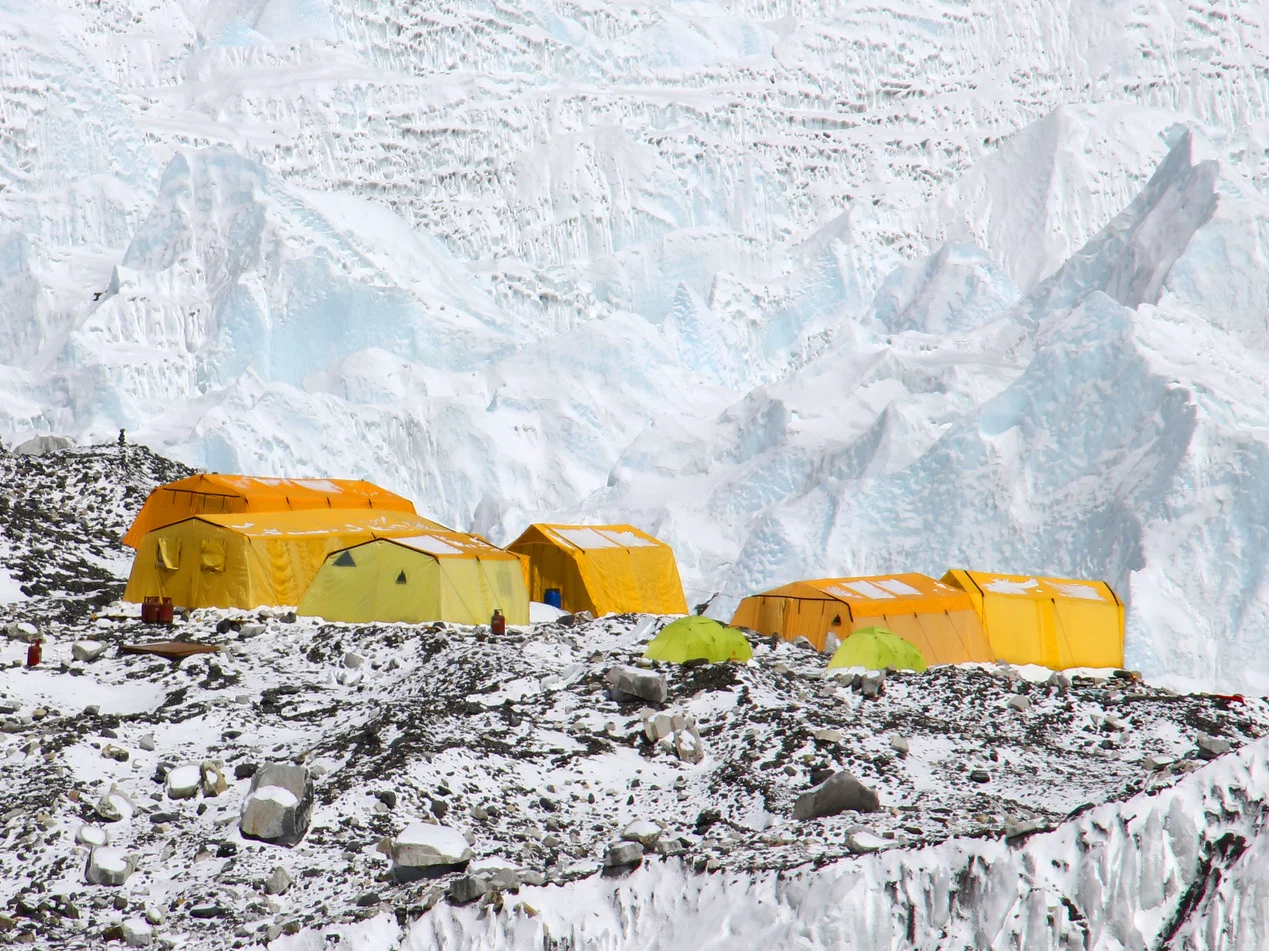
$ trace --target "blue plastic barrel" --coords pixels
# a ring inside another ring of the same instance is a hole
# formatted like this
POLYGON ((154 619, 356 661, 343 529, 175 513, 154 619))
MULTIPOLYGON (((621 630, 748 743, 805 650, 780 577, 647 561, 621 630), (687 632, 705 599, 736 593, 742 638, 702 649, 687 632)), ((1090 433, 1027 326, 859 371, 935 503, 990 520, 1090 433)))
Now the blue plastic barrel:
POLYGON ((545 603, 558 609, 562 609, 562 601, 560 589, 556 588, 547 588, 544 592, 544 599, 545 603))

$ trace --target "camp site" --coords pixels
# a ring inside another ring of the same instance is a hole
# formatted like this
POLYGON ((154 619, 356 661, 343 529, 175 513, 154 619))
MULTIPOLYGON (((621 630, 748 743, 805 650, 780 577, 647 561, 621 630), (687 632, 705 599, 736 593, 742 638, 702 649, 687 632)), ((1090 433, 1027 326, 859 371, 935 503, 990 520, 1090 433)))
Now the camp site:
MULTIPOLYGON (((541 907, 581 886, 613 889, 672 876, 671 903, 722 876, 802 876, 951 847, 968 871, 1041 840, 1074 869, 1084 853, 1063 838, 1085 809, 1122 810, 1234 782, 1245 753, 1269 730, 1269 707, 1243 695, 1175 692, 1124 666, 1134 634, 1126 592, 1103 578, 1039 564, 892 564, 889 571, 781 573, 726 595, 695 589, 682 559, 694 541, 672 522, 642 524, 611 510, 593 518, 526 517, 492 536, 453 525, 401 491, 343 473, 291 477, 194 472, 137 446, 0 455, 15 483, 54 498, 68 471, 84 487, 83 507, 33 519, 18 495, 0 514, 32 592, 6 608, 2 775, 30 816, 50 816, 45 838, 20 839, 39 875, 62 882, 38 929, 66 940, 139 942, 149 932, 207 950, 221 947, 217 923, 232 913, 243 947, 279 940, 304 913, 349 936, 368 925, 404 936, 446 922, 488 921, 508 935, 539 922, 514 902, 541 907), (21 766, 35 756, 51 767, 40 784, 21 766), (126 895, 134 914, 96 896, 126 895)), ((24 891, 17 907, 39 909, 38 892, 24 891)))

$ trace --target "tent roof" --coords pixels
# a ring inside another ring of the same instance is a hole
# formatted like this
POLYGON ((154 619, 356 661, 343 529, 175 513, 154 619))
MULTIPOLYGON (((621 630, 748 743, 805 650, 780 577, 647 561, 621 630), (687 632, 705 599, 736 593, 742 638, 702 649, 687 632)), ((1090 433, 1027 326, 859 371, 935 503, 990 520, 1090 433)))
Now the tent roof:
POLYGON ((288 502, 331 502, 333 507, 371 507, 414 512, 414 505, 405 498, 366 481, 342 479, 295 479, 227 474, 199 474, 159 486, 156 490, 247 498, 252 503, 274 502, 285 510, 288 502))
POLYGON ((368 534, 378 537, 418 536, 435 531, 449 533, 445 526, 415 514, 396 511, 341 509, 313 509, 309 510, 224 515, 206 514, 192 516, 175 524, 193 521, 201 521, 241 536, 257 538, 285 538, 338 534, 368 534))
MULTIPOLYGON (((513 553, 497 547, 478 536, 460 532, 437 529, 412 535, 396 536, 370 540, 351 547, 355 548, 380 541, 393 544, 434 557, 456 557, 498 560, 519 561, 519 557, 513 553)), ((336 556, 339 552, 334 552, 329 557, 336 556)))
POLYGON ((1035 600, 1068 599, 1114 604, 1121 602, 1107 583, 1094 580, 1069 579, 972 571, 962 571, 984 594, 1000 595, 1035 600))
POLYGON ((556 545, 582 551, 596 551, 608 549, 659 547, 669 548, 663 542, 635 527, 627 524, 599 525, 568 525, 535 523, 512 544, 523 543, 527 534, 536 530, 556 545))
POLYGON ((964 591, 924 575, 913 573, 807 580, 795 582, 761 593, 759 597, 788 597, 806 600, 835 600, 849 606, 853 615, 895 613, 906 613, 916 611, 951 611, 972 609, 972 602, 964 591))

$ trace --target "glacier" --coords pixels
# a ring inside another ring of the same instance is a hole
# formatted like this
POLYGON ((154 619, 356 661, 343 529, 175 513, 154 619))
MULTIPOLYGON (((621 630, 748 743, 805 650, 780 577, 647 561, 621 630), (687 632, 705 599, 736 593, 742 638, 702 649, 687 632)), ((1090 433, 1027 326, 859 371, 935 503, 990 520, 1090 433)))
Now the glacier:
POLYGON ((722 616, 750 590, 803 575, 973 567, 1107 577, 1129 604, 1128 663, 1161 683, 1264 693, 1269 489, 1265 327, 1269 314, 1269 15, 1253 0, 1211 7, 1179 1, 961 4, 922 0, 846 6, 805 1, 460 4, 454 0, 2 1, 0 21, 0 440, 63 432, 85 443, 127 436, 207 469, 367 477, 415 497, 431 516, 504 542, 536 518, 633 520, 676 546, 690 601, 722 616))

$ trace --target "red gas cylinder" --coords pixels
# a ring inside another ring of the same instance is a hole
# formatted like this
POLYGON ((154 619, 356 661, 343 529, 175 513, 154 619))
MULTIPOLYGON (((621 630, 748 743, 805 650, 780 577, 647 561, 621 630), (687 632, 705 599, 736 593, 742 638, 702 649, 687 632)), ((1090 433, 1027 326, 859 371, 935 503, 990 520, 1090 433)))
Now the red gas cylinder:
POLYGON ((164 597, 157 609, 156 623, 168 625, 172 624, 174 620, 174 607, 171 598, 164 597))
POLYGON ((40 664, 42 657, 42 643, 37 640, 29 644, 27 655, 27 667, 34 667, 40 664))
POLYGON ((506 619, 500 609, 495 609, 490 624, 492 635, 502 635, 506 633, 506 619))

